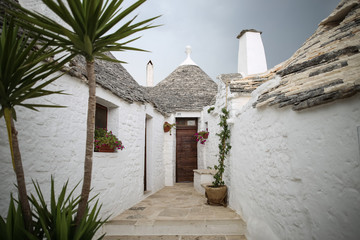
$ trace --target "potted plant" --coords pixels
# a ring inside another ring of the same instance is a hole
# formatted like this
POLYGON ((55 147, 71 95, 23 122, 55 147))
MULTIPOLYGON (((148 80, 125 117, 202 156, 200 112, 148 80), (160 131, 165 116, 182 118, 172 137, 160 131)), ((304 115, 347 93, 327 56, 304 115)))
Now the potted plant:
POLYGON ((104 128, 96 128, 95 130, 94 143, 94 151, 97 152, 114 152, 116 148, 121 150, 125 148, 123 146, 121 141, 110 131, 104 128))
POLYGON ((175 130, 176 123, 172 124, 171 124, 167 122, 165 122, 163 126, 164 132, 170 132, 170 136, 171 134, 171 129, 174 128, 175 130))
POLYGON ((207 141, 209 134, 209 132, 207 128, 205 131, 201 131, 195 134, 196 140, 196 141, 202 143, 200 144, 205 144, 206 140, 207 141))
POLYGON ((224 182, 223 178, 223 174, 225 169, 225 165, 224 163, 225 159, 231 148, 229 141, 230 136, 230 132, 227 120, 229 117, 229 113, 226 108, 222 108, 222 115, 220 115, 220 121, 219 126, 223 129, 216 135, 220 137, 219 150, 219 158, 218 160, 219 164, 214 166, 214 169, 218 171, 214 176, 214 180, 211 185, 205 186, 205 195, 207 199, 207 204, 220 205, 227 206, 227 187, 224 182))

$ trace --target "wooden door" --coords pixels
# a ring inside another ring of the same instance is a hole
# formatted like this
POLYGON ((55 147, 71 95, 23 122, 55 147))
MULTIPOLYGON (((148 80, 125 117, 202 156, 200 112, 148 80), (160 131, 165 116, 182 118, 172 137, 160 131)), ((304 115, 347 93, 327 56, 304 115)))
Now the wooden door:
POLYGON ((194 174, 192 170, 197 169, 197 144, 195 136, 194 136, 197 131, 197 119, 181 119, 180 122, 177 118, 176 135, 176 182, 193 182, 193 178, 194 174), (193 125, 194 121, 196 123, 193 125))

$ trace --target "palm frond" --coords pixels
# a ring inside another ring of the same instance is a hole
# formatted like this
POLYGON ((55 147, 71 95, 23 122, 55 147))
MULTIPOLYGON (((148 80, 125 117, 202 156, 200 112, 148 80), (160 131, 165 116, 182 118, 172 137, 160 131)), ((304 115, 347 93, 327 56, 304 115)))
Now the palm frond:
MULTIPOLYGON (((14 109, 15 105, 23 106, 32 109, 36 106, 29 103, 22 103, 28 99, 40 97, 52 94, 61 94, 63 91, 54 91, 43 89, 62 75, 51 76, 61 69, 64 64, 69 61, 71 56, 66 55, 54 61, 48 59, 63 51, 58 48, 48 48, 52 43, 51 41, 37 49, 38 38, 32 39, 24 34, 20 35, 19 28, 16 24, 13 19, 9 20, 5 19, 0 39, 0 101, 2 112, 4 108, 14 109)), ((49 105, 37 104, 36 107, 49 105)))
POLYGON ((12 3, 16 10, 8 10, 11 15, 17 15, 21 26, 40 35, 40 39, 48 41, 54 39, 51 45, 58 45, 64 50, 83 55, 88 61, 92 61, 96 57, 100 57, 100 59, 108 59, 99 54, 110 50, 115 51, 132 50, 141 51, 141 49, 133 48, 125 45, 135 40, 139 37, 134 38, 130 41, 125 41, 120 44, 116 43, 139 32, 160 26, 150 24, 155 20, 161 16, 158 16, 135 23, 136 16, 125 22, 114 32, 110 33, 110 30, 114 28, 133 13, 135 9, 141 6, 147 0, 139 0, 134 3, 125 9, 122 9, 123 0, 99 0, 95 1, 83 0, 66 0, 68 6, 61 0, 43 0, 44 4, 50 8, 65 24, 57 22, 41 14, 27 10, 16 3, 12 3), (25 14, 17 14, 20 12, 25 14))

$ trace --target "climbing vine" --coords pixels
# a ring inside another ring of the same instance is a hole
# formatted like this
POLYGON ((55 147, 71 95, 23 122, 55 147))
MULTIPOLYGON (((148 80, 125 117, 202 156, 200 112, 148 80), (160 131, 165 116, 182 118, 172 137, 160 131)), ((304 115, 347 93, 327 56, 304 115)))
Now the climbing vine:
POLYGON ((223 174, 225 169, 225 165, 224 163, 225 159, 231 148, 231 146, 229 142, 230 138, 230 130, 228 125, 227 120, 229 117, 229 112, 225 107, 223 108, 222 109, 222 113, 220 116, 220 121, 218 125, 222 128, 220 132, 216 134, 220 138, 219 147, 219 158, 218 160, 219 164, 214 166, 214 169, 218 171, 217 172, 214 176, 213 187, 217 187, 221 186, 225 184, 223 180, 223 174))
POLYGON ((207 111, 209 114, 216 108, 214 107, 210 107, 207 111))

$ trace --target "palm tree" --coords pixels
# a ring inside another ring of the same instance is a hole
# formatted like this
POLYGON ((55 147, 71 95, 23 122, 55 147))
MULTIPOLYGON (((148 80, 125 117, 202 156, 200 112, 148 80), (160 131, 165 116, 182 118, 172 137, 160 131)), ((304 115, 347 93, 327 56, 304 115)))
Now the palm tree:
POLYGON ((65 0, 42 0, 44 4, 52 10, 54 14, 67 24, 69 28, 41 14, 27 10, 18 5, 14 4, 18 10, 24 13, 18 15, 24 25, 23 26, 32 31, 41 34, 43 39, 48 41, 55 39, 54 45, 60 46, 67 51, 75 55, 79 54, 85 57, 89 91, 87 122, 86 147, 84 166, 84 176, 80 202, 77 214, 77 223, 81 220, 84 215, 89 195, 91 184, 94 132, 95 130, 96 90, 96 85, 94 67, 94 62, 95 58, 111 61, 115 60, 105 55, 106 52, 113 51, 122 51, 127 50, 144 51, 138 48, 128 47, 129 43, 140 37, 132 37, 135 33, 155 27, 150 23, 159 16, 151 18, 138 22, 134 22, 136 16, 126 21, 120 27, 116 25, 125 18, 147 0, 138 0, 129 7, 122 9, 123 0, 65 0), (118 29, 112 33, 108 31, 116 27, 118 29), (130 36, 131 40, 126 40, 130 36))
POLYGON ((44 45, 36 50, 37 39, 29 39, 16 25, 13 20, 8 21, 3 18, 0 42, 0 117, 4 116, 6 124, 8 135, 13 167, 16 176, 19 195, 19 200, 25 221, 26 229, 31 231, 31 222, 32 217, 27 195, 25 180, 18 140, 14 120, 16 121, 16 115, 15 106, 21 106, 34 110, 38 107, 56 107, 52 105, 32 104, 29 100, 51 94, 61 93, 63 91, 55 91, 45 90, 44 88, 58 78, 59 76, 47 78, 52 74, 58 71, 69 58, 63 59, 59 62, 51 61, 49 58, 61 51, 57 49, 48 49, 49 44, 44 45))

